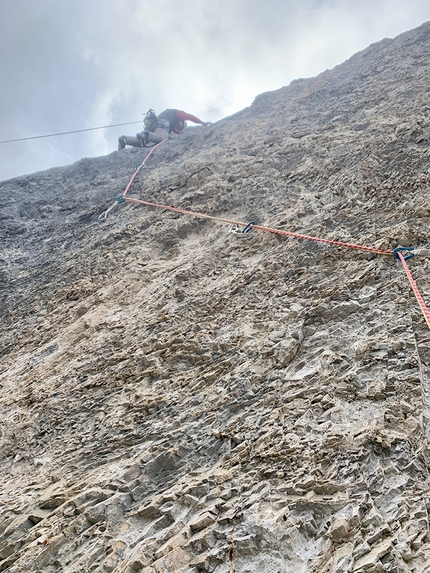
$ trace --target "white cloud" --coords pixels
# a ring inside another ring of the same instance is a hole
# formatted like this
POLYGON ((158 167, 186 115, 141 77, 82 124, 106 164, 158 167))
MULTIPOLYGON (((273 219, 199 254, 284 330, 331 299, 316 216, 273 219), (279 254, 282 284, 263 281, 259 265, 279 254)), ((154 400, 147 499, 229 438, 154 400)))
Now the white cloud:
MULTIPOLYGON (((139 120, 150 106, 159 111, 167 107, 178 107, 205 119, 214 121, 248 106, 259 93, 279 88, 296 78, 312 76, 343 61, 371 43, 417 26, 430 18, 430 4, 425 0, 279 0, 125 0, 116 3, 102 0, 15 0, 2 7, 0 26, 0 61, 2 80, 0 95, 0 140, 139 120)), ((136 126, 1 146, 0 179, 73 161, 85 156, 104 154, 116 148, 117 137, 123 132, 134 133, 140 128, 136 126)))

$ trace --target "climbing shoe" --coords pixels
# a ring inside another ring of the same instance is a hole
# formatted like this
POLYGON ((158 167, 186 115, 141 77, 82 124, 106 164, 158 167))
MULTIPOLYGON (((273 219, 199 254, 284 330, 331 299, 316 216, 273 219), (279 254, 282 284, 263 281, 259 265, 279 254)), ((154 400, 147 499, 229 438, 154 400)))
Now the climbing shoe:
POLYGON ((126 136, 120 136, 118 139, 118 150, 121 150, 125 148, 127 141, 125 137, 126 136))

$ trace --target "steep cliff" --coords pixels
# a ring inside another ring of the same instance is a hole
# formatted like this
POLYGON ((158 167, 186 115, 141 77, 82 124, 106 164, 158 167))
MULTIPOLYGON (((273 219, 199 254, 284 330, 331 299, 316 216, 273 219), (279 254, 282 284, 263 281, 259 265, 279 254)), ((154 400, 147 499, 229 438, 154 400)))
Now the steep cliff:
MULTIPOLYGON (((121 193, 149 149, 130 149, 1 183, 1 270, 0 478, 0 571, 63 572, 227 573, 414 572, 430 570, 428 443, 430 435, 430 364, 429 331, 400 262, 391 256, 256 231, 234 234, 229 224, 129 203, 119 204, 103 221, 98 218, 121 193)), ((238 221, 333 240, 390 250, 399 245, 429 248, 430 23, 372 46, 333 69, 258 97, 250 107, 208 128, 192 128, 155 149, 127 196, 238 221)), ((429 258, 417 256, 407 262, 426 302, 430 302, 429 258)))

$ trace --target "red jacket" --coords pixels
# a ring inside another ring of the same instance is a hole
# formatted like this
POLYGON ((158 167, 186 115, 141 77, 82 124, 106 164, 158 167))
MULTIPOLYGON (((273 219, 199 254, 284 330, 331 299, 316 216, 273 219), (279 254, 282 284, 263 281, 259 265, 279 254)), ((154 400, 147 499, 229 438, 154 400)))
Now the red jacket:
POLYGON ((180 121, 184 121, 188 120, 200 124, 205 123, 197 117, 193 115, 180 110, 174 109, 166 109, 157 116, 158 119, 166 118, 170 123, 169 130, 169 134, 171 131, 175 131, 180 121))

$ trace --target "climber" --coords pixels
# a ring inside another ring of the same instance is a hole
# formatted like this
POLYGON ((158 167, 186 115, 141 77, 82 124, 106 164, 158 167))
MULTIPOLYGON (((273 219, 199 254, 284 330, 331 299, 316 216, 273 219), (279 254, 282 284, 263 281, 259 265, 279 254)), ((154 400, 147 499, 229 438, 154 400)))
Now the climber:
POLYGON ((151 143, 156 144, 168 138, 171 132, 178 134, 185 129, 187 120, 206 126, 210 125, 210 122, 205 122, 193 115, 177 109, 167 109, 156 116, 153 110, 149 110, 144 120, 145 128, 142 132, 138 133, 135 137, 122 135, 118 139, 118 150, 124 149, 127 144, 135 147, 145 147, 147 143, 151 143))

